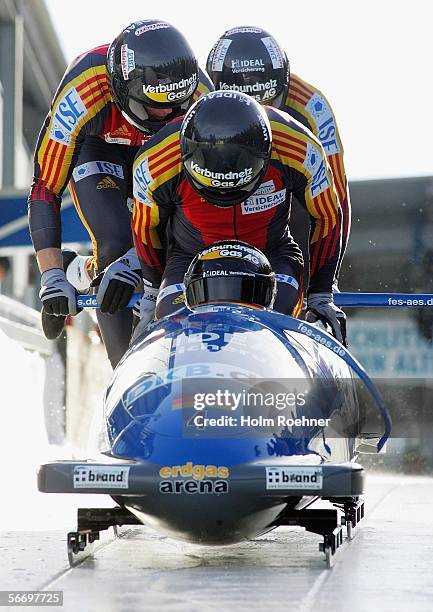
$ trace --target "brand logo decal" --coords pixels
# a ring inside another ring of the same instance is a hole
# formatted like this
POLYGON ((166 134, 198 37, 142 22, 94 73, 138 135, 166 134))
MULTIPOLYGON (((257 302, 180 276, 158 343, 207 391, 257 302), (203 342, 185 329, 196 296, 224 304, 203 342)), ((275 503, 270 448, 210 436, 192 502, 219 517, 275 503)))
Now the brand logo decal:
MULTIPOLYGON (((251 248, 234 244, 226 244, 228 245, 223 245, 212 247, 202 252, 199 259, 202 260, 210 260, 224 258, 241 258, 252 262, 257 265, 259 264, 259 260, 256 255, 257 252, 251 248)), ((226 271, 219 270, 217 271, 207 271, 210 273, 203 272, 204 276, 228 275, 226 276, 236 275, 240 275, 244 274, 240 272, 226 271)), ((250 275, 249 273, 245 273, 245 275, 250 275)))
POLYGON ((303 165, 312 176, 310 182, 310 196, 313 198, 329 188, 331 184, 328 176, 327 169, 323 155, 316 147, 309 143, 307 145, 307 153, 303 165))
POLYGON ((321 142, 324 149, 328 156, 341 152, 341 148, 337 138, 337 129, 334 116, 326 100, 320 94, 316 93, 310 99, 306 105, 306 109, 312 117, 317 129, 317 136, 321 142))
POLYGON ((134 197, 138 200, 150 206, 151 201, 148 195, 148 191, 149 187, 153 184, 153 179, 150 172, 148 164, 148 159, 144 158, 135 168, 134 172, 133 191, 134 197))
POLYGON ((266 467, 266 489, 321 489, 323 485, 323 479, 322 468, 310 467, 266 467))
POLYGON ((254 72, 258 71, 263 72, 265 71, 265 65, 262 59, 255 58, 257 59, 238 59, 232 60, 231 65, 232 73, 254 72))
POLYGON ((219 81, 219 89, 224 90, 237 91, 248 94, 260 101, 275 97, 277 90, 277 82, 275 79, 271 79, 265 82, 256 82, 252 84, 236 85, 238 84, 229 84, 219 81))
POLYGON ((230 30, 225 33, 226 36, 235 35, 233 34, 242 33, 258 33, 258 34, 263 32, 263 30, 258 28, 252 27, 238 27, 230 30))
POLYGON ((218 187, 233 187, 249 183, 252 179, 253 175, 252 176, 253 169, 250 167, 238 172, 231 171, 226 173, 209 171, 207 168, 201 168, 197 163, 193 161, 190 167, 192 172, 199 177, 200 182, 207 185, 218 187))
POLYGON ((268 52, 271 59, 272 63, 274 69, 279 69, 284 67, 284 59, 282 55, 281 51, 278 45, 275 40, 271 37, 265 37, 261 39, 268 52))
POLYGON ((135 69, 135 55, 133 50, 128 48, 128 44, 123 44, 121 47, 121 65, 122 73, 124 80, 129 80, 129 73, 135 69))
POLYGON ((166 494, 224 494, 228 492, 229 487, 228 479, 230 474, 229 468, 225 466, 205 465, 196 465, 191 462, 181 465, 160 467, 159 475, 163 480, 160 481, 159 488, 160 492, 166 494))
POLYGON ((271 209, 286 201, 286 188, 279 191, 275 191, 275 187, 272 180, 261 185, 259 189, 242 204, 242 214, 249 214, 261 212, 271 209))
POLYGON ((116 182, 112 179, 110 177, 106 176, 98 183, 96 187, 98 190, 103 189, 119 189, 119 187, 116 182))
POLYGON ((98 466, 83 465, 74 467, 73 482, 74 489, 81 488, 100 488, 127 489, 129 480, 129 467, 113 466, 98 466))
POLYGON ((221 39, 217 44, 214 50, 212 59, 211 64, 211 70, 216 71, 222 72, 224 65, 224 61, 228 50, 233 40, 225 39, 221 39))
POLYGON ((163 22, 159 22, 157 23, 149 24, 138 27, 135 31, 135 36, 139 36, 148 31, 152 31, 160 29, 166 29, 170 27, 167 23, 163 22))
POLYGON ((71 141, 71 135, 75 130, 79 122, 88 112, 86 107, 79 95, 76 89, 72 87, 65 93, 54 108, 51 120, 50 133, 50 138, 62 144, 69 145, 71 141))
POLYGON ((75 168, 72 175, 75 182, 77 182, 89 176, 96 174, 108 174, 119 178, 124 179, 123 169, 121 165, 114 164, 110 162, 102 161, 92 161, 80 165, 75 168))
POLYGON ((143 93, 153 100, 159 102, 166 102, 178 100, 188 97, 195 90, 197 81, 197 75, 193 74, 191 77, 182 79, 176 82, 163 83, 159 83, 156 85, 143 85, 143 93))

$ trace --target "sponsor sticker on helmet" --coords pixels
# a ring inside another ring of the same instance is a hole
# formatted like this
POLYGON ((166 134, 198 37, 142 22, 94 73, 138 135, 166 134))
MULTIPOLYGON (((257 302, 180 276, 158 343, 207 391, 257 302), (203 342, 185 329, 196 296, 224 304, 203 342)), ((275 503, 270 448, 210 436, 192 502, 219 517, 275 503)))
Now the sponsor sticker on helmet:
POLYGON ((276 42, 272 37, 265 37, 261 39, 268 52, 272 62, 273 68, 275 69, 284 68, 284 59, 278 44, 276 42))
POLYGON ((181 133, 182 137, 184 135, 187 128, 192 119, 196 114, 196 108, 193 106, 185 117, 182 122, 181 129, 181 133))
POLYGON ((148 188, 153 184, 153 179, 148 166, 148 159, 145 158, 137 164, 134 170, 133 181, 133 196, 139 201, 147 205, 152 205, 152 202, 148 194, 148 188))
POLYGON ((237 172, 230 171, 225 173, 211 171, 206 168, 201 168, 196 162, 192 161, 190 167, 191 172, 193 173, 198 181, 204 185, 223 188, 230 188, 247 184, 253 179, 253 169, 250 167, 237 172))
POLYGON ((337 139, 337 130, 334 116, 326 100, 318 93, 314 93, 306 105, 306 109, 312 117, 317 129, 317 136, 321 142, 327 154, 332 155, 340 152, 341 148, 337 139))
POLYGON ((150 100, 161 103, 180 101, 190 96, 196 88, 197 80, 197 74, 194 74, 190 77, 181 79, 180 81, 174 82, 159 83, 155 85, 143 85, 143 92, 150 100))
POLYGON ((309 191, 312 199, 330 187, 330 183, 324 158, 321 152, 315 146, 308 142, 306 156, 304 160, 303 165, 311 176, 309 191))
POLYGON ((225 35, 228 36, 233 35, 239 33, 258 33, 258 34, 263 32, 263 30, 255 27, 236 27, 226 32, 225 35))
POLYGON ((80 97, 75 87, 71 87, 57 102, 54 107, 50 123, 50 138, 62 144, 66 145, 70 144, 73 132, 77 130, 79 121, 88 113, 86 106, 80 97))
POLYGON ((229 249, 233 249, 253 254, 258 252, 256 249, 243 244, 239 244, 230 242, 222 245, 221 243, 212 246, 200 252, 200 259, 202 259, 204 255, 217 252, 218 253, 222 250, 229 249))
POLYGON ((135 69, 135 54, 133 50, 128 48, 128 44, 123 44, 121 47, 121 52, 120 56, 122 73, 124 80, 129 80, 129 73, 135 69))
POLYGON ((222 90, 238 91, 249 95, 259 101, 264 100, 268 100, 276 96, 277 92, 277 79, 270 79, 265 82, 257 82, 250 84, 244 84, 240 85, 234 84, 228 84, 225 82, 219 81, 219 89, 222 90))
POLYGON ((221 39, 217 44, 214 51, 212 60, 211 65, 211 70, 216 71, 222 72, 224 66, 224 62, 228 49, 233 41, 229 39, 221 39))
MULTIPOLYGON (((241 258, 252 262, 257 265, 259 264, 259 260, 257 256, 257 250, 249 246, 233 243, 229 243, 225 244, 218 244, 204 250, 200 253, 199 260, 211 260, 225 258, 241 258)), ((242 275, 242 274, 250 276, 250 273, 244 273, 239 271, 211 271, 210 275, 203 272, 204 276, 217 275, 222 272, 222 275, 242 275)))
POLYGON ((228 85, 226 85, 227 89, 226 91, 219 91, 209 92, 206 96, 207 99, 222 98, 236 99, 240 102, 248 106, 252 104, 249 98, 245 96, 240 96, 234 91, 230 90, 228 85))
POLYGON ((266 489, 321 489, 323 485, 323 476, 321 467, 301 467, 295 466, 287 467, 283 466, 279 467, 266 467, 266 489))
MULTIPOLYGON (((251 262, 257 265, 259 264, 259 260, 257 256, 250 252, 247 252, 246 249, 241 249, 235 245, 227 245, 227 248, 219 248, 218 250, 201 254, 199 258, 201 260, 230 259, 234 258, 238 259, 240 258, 251 262)), ((227 270, 228 271, 220 270, 203 271, 203 277, 220 275, 229 276, 241 276, 239 275, 251 276, 251 274, 247 272, 227 270)))
POLYGON ((271 137, 271 130, 268 118, 266 114, 264 113, 258 113, 257 116, 262 129, 263 137, 264 141, 269 141, 271 137))
POLYGON ((167 29, 171 26, 167 23, 163 22, 156 22, 158 23, 153 23, 144 25, 139 27, 135 30, 135 36, 139 36, 146 32, 161 29, 167 29))
POLYGON ((273 208, 286 201, 286 188, 279 191, 275 191, 274 182, 271 180, 261 185, 257 191, 244 202, 241 204, 242 212, 244 215, 262 212, 273 208))
POLYGON ((238 73, 253 72, 258 72, 256 71, 265 72, 265 65, 262 58, 252 58, 250 59, 236 59, 232 60, 231 65, 231 69, 234 74, 238 73))
POLYGON ((108 65, 109 71, 110 73, 114 73, 114 60, 115 46, 116 45, 112 44, 109 49, 108 60, 108 65))

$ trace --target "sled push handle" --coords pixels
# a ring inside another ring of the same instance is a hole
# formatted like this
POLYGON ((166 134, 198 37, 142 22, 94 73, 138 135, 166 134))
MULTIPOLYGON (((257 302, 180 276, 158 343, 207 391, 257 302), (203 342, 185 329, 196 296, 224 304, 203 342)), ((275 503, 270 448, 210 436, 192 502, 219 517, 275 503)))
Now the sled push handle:
MULTIPOLYGON (((334 300, 337 305, 343 307, 392 307, 406 308, 433 307, 433 294, 390 293, 372 293, 350 292, 340 292, 334 294, 334 300)), ((95 295, 77 295, 77 306, 81 308, 99 308, 95 295)), ((135 293, 129 302, 128 307, 133 307, 136 302, 141 298, 142 293, 135 293)))

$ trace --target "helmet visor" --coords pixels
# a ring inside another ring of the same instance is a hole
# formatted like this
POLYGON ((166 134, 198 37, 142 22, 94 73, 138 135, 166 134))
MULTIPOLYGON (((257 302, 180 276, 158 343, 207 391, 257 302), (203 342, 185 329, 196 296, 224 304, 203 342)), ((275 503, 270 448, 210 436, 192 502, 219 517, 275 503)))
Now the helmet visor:
POLYGON ((185 293, 187 306, 191 308, 204 304, 219 302, 231 303, 232 302, 249 304, 266 307, 272 307, 274 299, 274 286, 271 276, 257 275, 253 276, 244 274, 246 275, 226 276, 202 277, 189 283, 185 278, 186 284, 185 293))
POLYGON ((121 109, 123 114, 127 120, 140 130, 149 128, 157 131, 163 127, 166 123, 179 116, 184 114, 187 110, 189 105, 189 100, 181 105, 173 106, 164 106, 152 104, 147 104, 132 98, 128 98, 125 105, 125 110, 121 109), (152 109, 157 111, 162 109, 171 111, 160 115, 151 112, 152 109))
POLYGON ((245 148, 240 149, 228 143, 223 145, 216 144, 211 149, 212 154, 209 164, 206 156, 196 148, 195 155, 188 157, 184 157, 184 166, 188 180, 201 196, 209 202, 222 206, 230 206, 245 201, 259 186, 266 172, 268 165, 267 155, 247 152, 245 148), (216 152, 215 160, 211 159, 216 152))

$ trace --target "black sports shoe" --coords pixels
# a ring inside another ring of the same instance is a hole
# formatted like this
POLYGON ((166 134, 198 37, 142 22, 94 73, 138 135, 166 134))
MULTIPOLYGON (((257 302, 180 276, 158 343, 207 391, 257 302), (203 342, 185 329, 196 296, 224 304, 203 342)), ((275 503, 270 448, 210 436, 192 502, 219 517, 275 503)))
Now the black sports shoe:
MULTIPOLYGON (((42 327, 45 337, 49 340, 55 340, 60 336, 64 328, 67 316, 60 315, 58 316, 46 313, 42 307, 41 314, 41 319, 42 327)), ((62 250, 63 268, 65 272, 72 261, 78 256, 78 252, 68 249, 62 250)))

